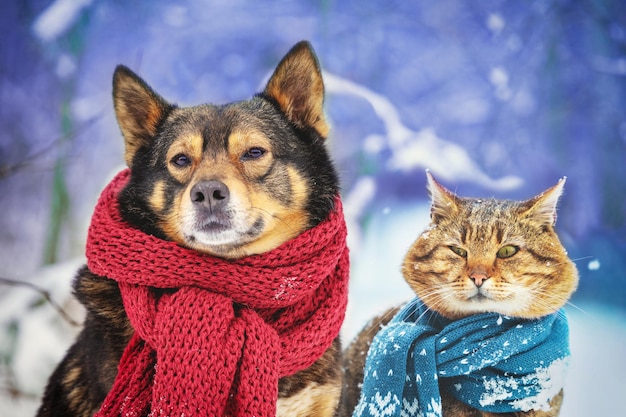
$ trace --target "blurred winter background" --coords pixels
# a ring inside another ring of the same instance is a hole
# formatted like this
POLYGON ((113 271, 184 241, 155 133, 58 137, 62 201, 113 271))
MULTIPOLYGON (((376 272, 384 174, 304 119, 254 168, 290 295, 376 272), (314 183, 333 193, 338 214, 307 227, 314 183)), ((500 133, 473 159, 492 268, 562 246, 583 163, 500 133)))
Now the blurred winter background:
POLYGON ((184 105, 245 99, 259 90, 281 57, 299 39, 311 40, 327 75, 327 114, 333 126, 330 145, 342 178, 352 257, 351 301, 344 333, 347 342, 368 317, 412 296, 398 271, 407 247, 429 220, 424 170, 428 166, 445 185, 463 195, 527 199, 554 184, 562 175, 568 178, 557 224, 562 240, 581 272, 581 284, 570 309, 573 361, 563 416, 613 416, 626 389, 626 176, 626 4, 622 0, 444 1, 315 1, 193 0, 185 1, 25 0, 1 2, 0 20, 0 417, 33 415, 47 377, 71 341, 83 314, 70 297, 70 281, 82 258, 86 230, 96 198, 112 174, 121 168, 123 145, 111 108, 111 77, 115 66, 122 62, 138 72, 166 98, 184 105))

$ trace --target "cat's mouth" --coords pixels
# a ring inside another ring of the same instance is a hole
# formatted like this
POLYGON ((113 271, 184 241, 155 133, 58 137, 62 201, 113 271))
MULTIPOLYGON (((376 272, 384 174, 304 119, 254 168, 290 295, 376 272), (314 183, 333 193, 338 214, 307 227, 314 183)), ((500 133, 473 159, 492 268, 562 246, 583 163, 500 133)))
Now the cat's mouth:
POLYGON ((480 292, 479 292, 474 295, 468 298, 468 301, 474 301, 478 302, 490 300, 491 301, 492 299, 488 296, 480 292))
POLYGON ((476 288, 476 290, 475 294, 471 295, 468 297, 468 301, 473 302, 494 301, 496 301, 494 299, 489 293, 486 289, 480 288, 476 288))

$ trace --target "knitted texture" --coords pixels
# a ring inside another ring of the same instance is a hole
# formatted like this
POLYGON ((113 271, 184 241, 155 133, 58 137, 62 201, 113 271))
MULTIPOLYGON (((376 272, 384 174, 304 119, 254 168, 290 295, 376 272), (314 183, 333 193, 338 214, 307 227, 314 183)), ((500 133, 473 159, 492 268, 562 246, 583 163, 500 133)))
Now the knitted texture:
POLYGON ((102 193, 92 218, 87 241, 87 265, 94 273, 117 280, 126 312, 135 332, 122 356, 117 377, 97 416, 145 415, 186 416, 275 416, 279 379, 309 367, 328 349, 339 332, 346 309, 349 260, 341 201, 337 197, 334 211, 322 223, 270 252, 230 261, 203 254, 141 232, 121 220, 117 196, 128 180, 130 172, 126 170, 118 174, 102 193))
POLYGON ((476 314, 453 322, 425 308, 418 298, 404 307, 377 335, 371 344, 366 361, 364 382, 359 403, 354 412, 353 416, 404 416, 442 417, 440 388, 471 407, 488 412, 501 413, 549 409, 549 402, 563 388, 569 353, 567 319, 563 310, 536 320, 528 320, 503 316, 495 313, 476 314))

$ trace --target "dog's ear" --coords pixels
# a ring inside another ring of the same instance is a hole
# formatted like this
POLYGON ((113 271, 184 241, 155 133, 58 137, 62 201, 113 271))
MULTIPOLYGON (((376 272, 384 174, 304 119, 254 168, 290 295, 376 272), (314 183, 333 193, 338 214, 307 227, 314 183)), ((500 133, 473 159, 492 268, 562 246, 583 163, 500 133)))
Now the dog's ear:
POLYGON ((290 50, 277 66, 265 89, 264 93, 275 100, 291 122, 301 128, 313 128, 324 138, 328 136, 329 127, 325 119, 323 110, 324 98, 324 86, 320 67, 311 45, 306 41, 301 41, 290 50))
POLYGON ((113 78, 113 93, 114 107, 119 126, 125 139, 125 157, 126 163, 130 167, 137 150, 149 144, 156 134, 159 126, 174 106, 167 102, 150 88, 142 79, 127 67, 121 65, 116 68, 113 78))

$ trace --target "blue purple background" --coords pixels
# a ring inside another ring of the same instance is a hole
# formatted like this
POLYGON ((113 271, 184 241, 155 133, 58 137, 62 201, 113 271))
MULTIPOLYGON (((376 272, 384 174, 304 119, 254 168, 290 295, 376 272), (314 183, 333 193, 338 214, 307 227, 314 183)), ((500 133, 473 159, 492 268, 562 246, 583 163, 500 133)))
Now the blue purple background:
MULTIPOLYGON (((532 197, 567 176, 557 227, 563 242, 580 270, 581 282, 573 304, 598 306, 620 317, 626 309, 626 3, 620 0, 469 1, 254 1, 244 0, 176 1, 34 0, 3 2, 0 23, 0 276, 50 287, 40 271, 81 258, 87 225, 97 196, 109 177, 123 165, 123 143, 112 112, 111 79, 115 65, 122 63, 137 71, 163 96, 182 105, 246 99, 259 90, 281 57, 300 39, 308 39, 314 47, 327 77, 327 114, 332 126, 329 146, 341 173, 352 248, 353 282, 350 311, 362 314, 409 296, 398 269, 404 251, 428 220, 424 169, 428 168, 448 187, 463 195, 521 199, 532 197)), ((11 330, 20 326, 19 321, 9 320, 2 352, 15 352, 11 330)), ((0 285, 0 300, 12 297, 13 286, 0 285)), ((13 354, 3 353, 4 363, 10 368, 13 354)))

